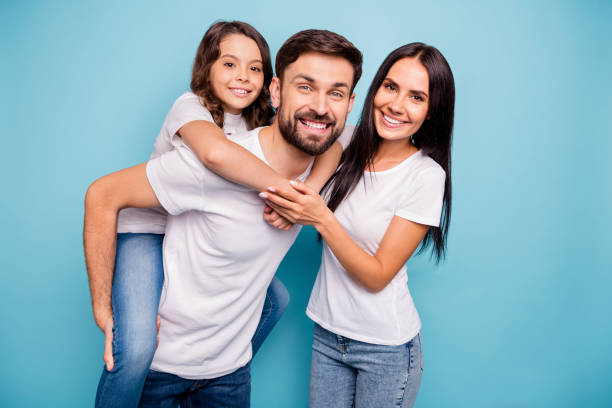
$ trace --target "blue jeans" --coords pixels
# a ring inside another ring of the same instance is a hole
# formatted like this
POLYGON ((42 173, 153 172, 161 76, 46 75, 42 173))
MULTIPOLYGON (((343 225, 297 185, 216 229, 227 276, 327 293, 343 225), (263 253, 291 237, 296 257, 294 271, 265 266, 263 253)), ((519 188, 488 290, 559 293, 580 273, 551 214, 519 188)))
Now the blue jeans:
POLYGON ((420 386, 423 366, 422 361, 421 336, 417 334, 413 339, 402 345, 394 346, 371 344, 347 338, 333 333, 315 324, 312 352, 310 386, 310 408, 353 408, 374 407, 378 408, 395 407, 407 408, 413 406, 420 386))
POLYGON ((180 404, 180 408, 194 408, 198 407, 217 408, 250 408, 250 363, 244 366, 230 374, 213 379, 189 380, 167 373, 150 370, 145 384, 140 403, 140 408, 174 408, 180 404))
MULTIPOLYGON (((163 271, 162 247, 164 234, 117 234, 116 259, 111 299, 114 319, 113 336, 113 346, 114 368, 109 372, 104 366, 98 386, 96 398, 96 407, 137 407, 139 402, 146 377, 157 346, 156 321, 164 276, 163 271)), ((275 277, 268 288, 260 322, 252 339, 253 356, 282 315, 289 302, 289 293, 280 281, 275 277)))

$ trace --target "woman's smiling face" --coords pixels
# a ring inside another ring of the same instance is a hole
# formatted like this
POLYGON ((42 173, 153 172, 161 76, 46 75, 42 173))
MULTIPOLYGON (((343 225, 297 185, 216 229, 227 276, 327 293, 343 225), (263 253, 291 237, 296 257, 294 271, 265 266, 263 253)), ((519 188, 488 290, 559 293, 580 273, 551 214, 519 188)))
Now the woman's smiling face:
POLYGON ((417 58, 403 58, 393 64, 374 97, 374 113, 376 130, 380 137, 386 140, 395 140, 408 139, 417 132, 427 117, 429 104, 429 76, 427 70, 417 58))

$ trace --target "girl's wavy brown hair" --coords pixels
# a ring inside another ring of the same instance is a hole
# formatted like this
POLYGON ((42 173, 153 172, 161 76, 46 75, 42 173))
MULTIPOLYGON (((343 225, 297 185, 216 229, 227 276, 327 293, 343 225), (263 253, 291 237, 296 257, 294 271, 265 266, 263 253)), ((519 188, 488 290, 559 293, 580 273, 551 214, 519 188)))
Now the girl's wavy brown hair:
POLYGON ((257 99, 250 105, 242 110, 242 114, 249 129, 270 124, 274 111, 270 101, 269 87, 273 74, 269 48, 267 43, 261 34, 253 27, 246 23, 238 21, 220 21, 211 25, 204 35, 198 48, 193 67, 190 87, 193 93, 199 96, 203 104, 210 112, 215 122, 219 127, 223 127, 224 114, 222 103, 214 93, 212 85, 209 80, 211 66, 220 56, 219 44, 226 35, 233 34, 241 34, 253 39, 256 43, 261 54, 264 78, 263 87, 257 99))

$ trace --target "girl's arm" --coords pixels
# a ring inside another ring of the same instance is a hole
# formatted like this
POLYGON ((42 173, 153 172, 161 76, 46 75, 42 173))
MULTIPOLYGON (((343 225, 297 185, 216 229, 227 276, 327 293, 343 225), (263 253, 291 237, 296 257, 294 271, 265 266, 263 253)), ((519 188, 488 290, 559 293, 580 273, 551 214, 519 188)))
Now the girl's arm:
POLYGON ((336 140, 333 145, 325 152, 316 158, 311 171, 305 183, 315 191, 320 191, 328 180, 335 172, 338 166, 342 153, 342 145, 336 140))
POLYGON ((260 194, 274 210, 290 221, 306 225, 313 225, 322 236, 342 266, 358 281, 366 288, 373 292, 377 292, 385 288, 414 252, 428 231, 429 226, 416 223, 397 216, 393 218, 375 255, 370 255, 357 244, 344 229, 319 195, 303 183, 292 181, 295 190, 287 190, 277 187, 269 188, 269 192, 260 194))
POLYGON ((202 120, 196 120, 183 125, 177 132, 207 168, 227 179, 239 184, 261 191, 265 190, 267 186, 272 185, 284 186, 284 188, 291 188, 287 180, 276 172, 265 163, 243 147, 229 140, 220 128, 214 123, 202 120))

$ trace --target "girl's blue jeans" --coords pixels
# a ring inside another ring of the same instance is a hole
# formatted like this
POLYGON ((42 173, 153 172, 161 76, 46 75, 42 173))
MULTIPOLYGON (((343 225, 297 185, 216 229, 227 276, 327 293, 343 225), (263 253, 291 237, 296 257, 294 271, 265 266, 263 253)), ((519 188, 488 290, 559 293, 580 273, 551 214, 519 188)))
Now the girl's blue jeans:
MULTIPOLYGON (((114 320, 113 335, 113 348, 114 366, 112 371, 103 369, 96 394, 96 407, 138 407, 144 383, 156 349, 157 337, 156 321, 164 276, 162 250, 164 234, 144 234, 126 233, 117 235, 116 258, 111 300, 114 320)), ((289 302, 289 293, 281 281, 274 277, 267 291, 265 302, 260 321, 252 340, 253 356, 282 315, 289 302)))
POLYGON ((421 337, 418 333, 413 339, 406 343, 398 346, 380 345, 362 342, 338 335, 315 324, 312 352, 310 384, 309 408, 376 408, 395 407, 408 408, 413 406, 420 386, 423 367, 422 358, 421 337))

